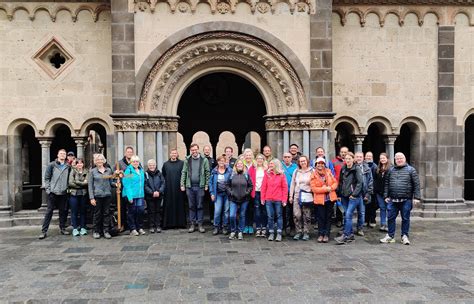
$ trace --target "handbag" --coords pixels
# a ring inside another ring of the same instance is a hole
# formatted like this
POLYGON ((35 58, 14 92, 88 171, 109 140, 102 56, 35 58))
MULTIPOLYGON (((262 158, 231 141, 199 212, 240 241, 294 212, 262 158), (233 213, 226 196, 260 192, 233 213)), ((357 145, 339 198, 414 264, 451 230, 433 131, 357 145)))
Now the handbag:
POLYGON ((300 206, 309 206, 313 205, 314 201, 312 192, 305 191, 300 189, 298 200, 300 206))

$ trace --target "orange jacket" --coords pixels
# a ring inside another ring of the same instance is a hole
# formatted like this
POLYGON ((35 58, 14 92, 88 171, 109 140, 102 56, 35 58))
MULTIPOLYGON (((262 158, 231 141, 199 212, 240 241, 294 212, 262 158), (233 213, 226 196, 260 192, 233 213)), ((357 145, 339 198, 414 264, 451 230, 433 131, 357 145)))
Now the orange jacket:
POLYGON ((328 185, 331 189, 329 193, 329 199, 336 202, 337 198, 336 190, 338 186, 338 183, 336 179, 332 174, 330 169, 325 168, 325 172, 326 180, 324 183, 316 169, 312 172, 310 183, 314 198, 314 204, 319 205, 324 205, 327 192, 328 185))

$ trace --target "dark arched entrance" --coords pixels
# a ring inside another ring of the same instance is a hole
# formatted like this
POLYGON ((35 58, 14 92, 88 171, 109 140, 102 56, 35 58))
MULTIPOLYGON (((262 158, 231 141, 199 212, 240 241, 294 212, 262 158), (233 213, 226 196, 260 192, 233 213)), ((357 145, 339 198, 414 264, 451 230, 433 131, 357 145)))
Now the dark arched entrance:
POLYGON ((65 149, 67 152, 72 151, 77 155, 77 148, 75 143, 71 136, 71 132, 69 128, 63 124, 59 124, 55 130, 54 134, 55 136, 52 142, 50 149, 50 159, 51 161, 57 158, 57 153, 59 149, 65 149))
MULTIPOLYGON (((266 145, 265 126, 265 122, 263 117, 266 113, 265 103, 258 89, 249 81, 237 75, 230 73, 218 72, 203 76, 194 81, 185 91, 181 98, 178 108, 179 124, 178 130, 182 135, 187 149, 190 145, 194 134, 199 131, 203 131, 207 133, 214 151, 219 139, 219 135, 224 131, 229 131, 233 133, 240 153, 248 132, 253 131, 257 132, 262 139, 261 144, 266 145)), ((233 154, 236 155, 237 151, 233 154)))
POLYGON ((386 149, 384 137, 382 128, 376 123, 372 123, 368 128, 367 135, 364 139, 363 146, 363 152, 365 153, 369 151, 373 152, 374 162, 378 163, 380 153, 385 152, 389 152, 386 149))
POLYGON ((336 129, 335 147, 336 151, 335 150, 335 155, 339 155, 339 151, 341 147, 347 147, 350 151, 354 151, 354 141, 355 137, 354 133, 355 133, 354 127, 350 124, 345 122, 341 122, 336 126, 335 131, 336 129))
POLYGON ((474 159, 472 156, 474 153, 474 113, 466 119, 465 126, 465 142, 464 165, 464 174, 465 178, 464 191, 464 198, 467 200, 474 200, 474 170, 472 170, 474 167, 474 159))
POLYGON ((41 190, 42 180, 41 163, 42 165, 41 156, 41 147, 35 135, 35 131, 31 126, 27 125, 23 129, 21 133, 21 162, 22 196, 22 204, 21 209, 38 209, 41 205, 41 190))

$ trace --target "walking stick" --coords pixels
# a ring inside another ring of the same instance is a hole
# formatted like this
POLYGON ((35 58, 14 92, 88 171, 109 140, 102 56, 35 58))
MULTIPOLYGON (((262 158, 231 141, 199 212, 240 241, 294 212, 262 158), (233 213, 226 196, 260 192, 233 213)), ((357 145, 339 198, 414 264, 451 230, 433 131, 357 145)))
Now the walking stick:
MULTIPOLYGON (((117 203, 117 226, 118 224, 117 230, 120 232, 124 231, 123 230, 123 228, 121 224, 121 187, 120 178, 119 176, 116 189, 117 203)), ((118 162, 116 165, 116 171, 119 171, 120 167, 118 162)))

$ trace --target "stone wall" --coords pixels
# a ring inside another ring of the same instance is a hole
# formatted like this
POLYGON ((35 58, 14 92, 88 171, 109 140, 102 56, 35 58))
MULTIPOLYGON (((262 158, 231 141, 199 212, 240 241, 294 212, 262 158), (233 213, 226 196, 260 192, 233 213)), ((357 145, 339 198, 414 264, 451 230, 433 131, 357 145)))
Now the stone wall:
POLYGON ((414 14, 407 15, 404 25, 400 26, 397 18, 393 15, 387 15, 383 28, 379 25, 379 20, 375 14, 368 14, 364 28, 361 26, 359 18, 356 14, 349 14, 345 26, 341 25, 339 16, 333 14, 333 111, 337 113, 336 119, 343 116, 351 117, 356 120, 363 133, 375 117, 386 117, 392 128, 397 128, 406 117, 416 117, 424 123, 428 131, 436 131, 437 75, 437 30, 436 17, 428 15, 425 19, 424 25, 420 27, 414 14))
POLYGON ((0 11, 0 86, 0 101, 3 111, 0 123, 0 134, 6 134, 8 126, 15 120, 20 118, 30 120, 38 130, 44 130, 52 119, 59 119, 79 131, 84 122, 90 119, 97 119, 105 122, 109 131, 113 131, 112 122, 108 114, 112 112, 111 83, 111 20, 109 11, 102 11, 95 22, 90 11, 80 11, 74 23, 70 13, 64 10, 58 12, 54 23, 47 11, 38 11, 34 16, 34 20, 30 20, 29 15, 23 10, 17 10, 12 21, 9 21, 4 11, 0 11), (53 79, 32 58, 49 40, 54 37, 71 56, 72 62, 60 75, 53 79))

